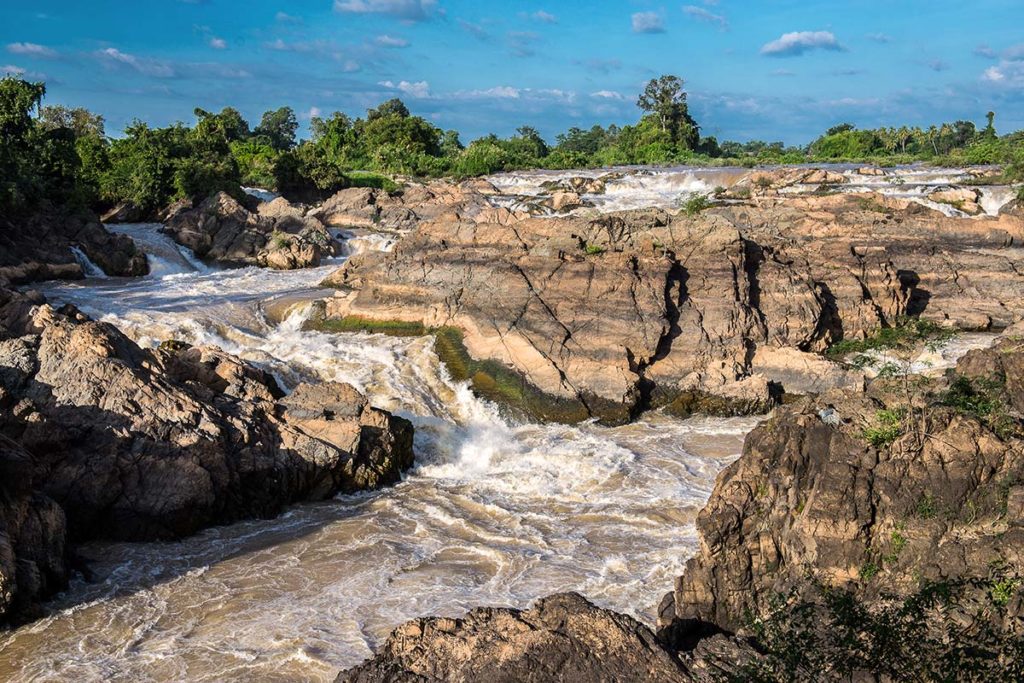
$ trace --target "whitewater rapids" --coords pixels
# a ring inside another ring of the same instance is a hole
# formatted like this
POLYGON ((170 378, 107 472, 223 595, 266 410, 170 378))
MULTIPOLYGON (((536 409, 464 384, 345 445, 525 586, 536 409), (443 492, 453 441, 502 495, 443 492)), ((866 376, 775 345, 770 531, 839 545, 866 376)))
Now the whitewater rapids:
MULTIPOLYGON (((149 256, 153 274, 143 278, 107 278, 46 285, 44 292, 55 303, 73 302, 92 317, 115 324, 146 347, 170 338, 201 344, 214 344, 268 368, 286 388, 304 380, 341 380, 364 390, 372 402, 414 421, 417 465, 397 487, 293 508, 278 519, 222 526, 174 543, 93 543, 80 550, 97 576, 92 584, 80 579, 48 606, 51 615, 0 637, 0 681, 220 681, 331 680, 339 670, 363 661, 394 627, 410 618, 431 614, 456 615, 477 604, 525 607, 538 596, 575 589, 601 604, 653 622, 653 608, 696 547, 694 517, 709 495, 716 473, 737 456, 754 419, 675 419, 654 415, 627 427, 515 424, 447 376, 428 339, 303 331, 302 326, 316 284, 344 260, 339 258, 321 268, 284 272, 251 268, 211 270, 150 224, 112 226, 133 237, 149 256), (283 297, 294 302, 285 321, 273 325, 264 314, 262 301, 283 297)), ((392 245, 380 236, 347 234, 346 253, 392 245)))

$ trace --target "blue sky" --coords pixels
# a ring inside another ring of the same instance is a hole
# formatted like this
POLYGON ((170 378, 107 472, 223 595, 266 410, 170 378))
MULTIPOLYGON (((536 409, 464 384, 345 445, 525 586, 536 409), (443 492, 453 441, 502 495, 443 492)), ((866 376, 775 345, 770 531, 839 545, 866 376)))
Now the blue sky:
POLYGON ((549 138, 569 127, 636 121, 635 96, 649 78, 669 72, 685 78, 693 112, 705 133, 738 140, 757 138, 805 144, 827 126, 848 120, 862 126, 935 123, 964 117, 983 124, 985 111, 994 109, 1000 132, 1024 128, 1024 6, 1023 0, 887 0, 806 0, 650 2, 646 0, 504 2, 497 0, 144 0, 34 1, 4 0, 0 69, 48 81, 47 102, 83 106, 103 114, 113 135, 134 117, 156 124, 191 120, 194 106, 215 110, 231 104, 255 121, 263 110, 289 104, 305 122, 313 114, 340 110, 355 116, 389 96, 401 96, 414 112, 462 133, 464 142, 491 131, 506 136, 521 124, 533 125, 549 138))

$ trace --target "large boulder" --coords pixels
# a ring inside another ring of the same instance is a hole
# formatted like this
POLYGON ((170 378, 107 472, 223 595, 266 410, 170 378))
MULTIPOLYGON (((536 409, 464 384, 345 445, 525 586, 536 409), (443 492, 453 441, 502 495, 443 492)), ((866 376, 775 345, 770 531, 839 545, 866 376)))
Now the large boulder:
POLYGON ((32 456, 19 445, 7 437, 0 435, 0 622, 32 616, 34 603, 64 588, 69 573, 66 544, 66 523, 63 510, 51 499, 38 490, 39 483, 32 456))
POLYGON ((33 458, 39 490, 57 502, 67 513, 71 538, 155 539, 180 537, 208 525, 275 515, 290 503, 383 486, 396 481, 412 461, 412 426, 407 421, 371 407, 349 387, 331 384, 315 391, 300 387, 287 399, 269 374, 218 350, 169 344, 154 352, 142 349, 111 325, 90 321, 72 310, 62 313, 44 305, 30 322, 32 334, 0 342, 0 432, 17 441, 33 458), (309 417, 320 410, 320 420, 309 417))
MULTIPOLYGON (((1024 238, 1024 218, 1008 212, 993 218, 955 218, 910 202, 873 194, 777 197, 757 205, 717 206, 694 216, 651 210, 612 213, 600 217, 568 216, 525 219, 507 212, 457 213, 423 221, 389 253, 358 254, 323 283, 343 290, 325 304, 327 316, 418 322, 429 328, 458 327, 469 358, 502 365, 552 400, 572 402, 578 409, 562 411, 566 416, 622 421, 647 408, 671 404, 681 395, 726 397, 738 383, 758 374, 796 394, 858 384, 859 376, 815 356, 839 340, 869 337, 911 315, 963 330, 999 329, 1024 318, 1024 260, 1012 246, 1024 238)), ((807 181, 809 170, 771 172, 781 182, 807 181)))
POLYGON ((17 217, 0 216, 0 279, 12 284, 47 279, 78 279, 85 275, 72 249, 78 249, 109 276, 139 276, 149 272, 145 255, 129 237, 109 232, 90 212, 70 210, 44 206, 32 215, 17 217))
POLYGON ((320 220, 282 198, 260 204, 254 212, 226 193, 220 191, 193 208, 181 206, 167 217, 164 229, 177 242, 191 249, 199 258, 233 264, 252 264, 282 269, 302 268, 319 265, 322 257, 335 254, 338 246, 320 220))
MULTIPOLYGON (((1024 575, 1024 447, 1020 421, 1024 375, 1024 342, 1011 337, 991 349, 972 351, 946 379, 874 380, 867 392, 835 391, 782 408, 747 437, 741 458, 722 472, 708 503, 697 518, 700 546, 663 606, 661 625, 668 626, 677 620, 707 622, 729 631, 745 631, 756 617, 770 613, 778 597, 804 593, 816 585, 851 591, 871 607, 892 596, 909 596, 929 581, 987 578, 994 570, 1012 576, 1024 575)), ((1024 617, 1024 600, 1009 598, 1002 613, 1008 619, 1024 617)))
POLYGON ((435 618, 416 619, 396 629, 373 659, 338 676, 335 683, 468 683, 472 682, 513 683, 560 681, 567 683, 589 683, 595 681, 644 682, 648 681, 679 682, 691 680, 673 654, 661 646, 651 631, 630 617, 595 607, 579 595, 569 593, 541 599, 529 610, 478 608, 459 619, 435 618))

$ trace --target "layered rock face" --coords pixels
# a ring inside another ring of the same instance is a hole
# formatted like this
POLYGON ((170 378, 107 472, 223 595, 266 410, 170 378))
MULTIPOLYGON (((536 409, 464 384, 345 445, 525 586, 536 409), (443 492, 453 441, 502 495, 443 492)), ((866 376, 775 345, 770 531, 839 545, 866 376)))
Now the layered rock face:
MULTIPOLYGON (((835 392, 779 409, 775 416, 748 435, 741 458, 723 471, 697 525, 702 545, 662 607, 662 626, 677 619, 707 621, 732 632, 747 629, 751 615, 763 614, 775 596, 805 591, 812 581, 852 590, 871 604, 885 595, 910 595, 925 582, 1003 573, 1012 576, 1024 574, 1024 441, 1019 425, 1024 403, 1024 342, 1014 334, 992 348, 969 353, 950 376, 942 380, 874 381, 866 394, 835 392), (822 420, 820 410, 834 405, 834 419, 822 420)), ((1008 624, 1024 614, 1024 600, 1011 594, 1002 612, 1008 624)))
POLYGON ((813 355, 839 339, 865 336, 910 314, 960 329, 981 330, 1004 327, 1024 316, 1024 258, 1012 246, 1024 239, 1024 221, 1010 210, 997 218, 955 219, 909 202, 869 194, 765 199, 714 208, 693 217, 650 209, 595 217, 533 218, 507 213, 453 211, 422 223, 389 253, 366 253, 353 258, 324 283, 341 291, 326 303, 326 316, 415 321, 430 327, 459 327, 470 357, 499 361, 551 396, 578 402, 581 416, 595 415, 616 423, 648 407, 673 404, 677 411, 736 412, 765 410, 778 387, 796 393, 862 385, 863 379, 813 355))
POLYGON ((72 248, 78 248, 109 275, 126 276, 144 275, 149 271, 145 255, 137 249, 130 238, 110 233, 89 213, 84 211, 70 213, 53 209, 44 209, 32 216, 20 219, 0 217, 0 280, 13 285, 48 279, 76 279, 84 277, 82 267, 76 260, 72 248))
POLYGON ((260 205, 253 212, 223 191, 193 207, 186 203, 173 208, 166 217, 164 230, 177 242, 191 249, 199 258, 231 264, 250 264, 285 270, 319 265, 323 257, 335 255, 340 247, 321 222, 298 207, 281 198, 260 205))
POLYGON ((278 514, 287 504, 394 484, 412 463, 412 424, 373 407, 351 386, 335 383, 301 385, 286 397, 270 375, 214 348, 168 346, 156 351, 143 350, 111 325, 90 321, 72 309, 28 308, 15 294, 2 311, 9 330, 26 333, 0 342, 0 466, 11 473, 0 482, 5 489, 0 508, 0 616, 58 588, 65 571, 58 558, 64 551, 66 514, 68 542, 99 538, 137 540, 176 538, 209 525, 278 514))

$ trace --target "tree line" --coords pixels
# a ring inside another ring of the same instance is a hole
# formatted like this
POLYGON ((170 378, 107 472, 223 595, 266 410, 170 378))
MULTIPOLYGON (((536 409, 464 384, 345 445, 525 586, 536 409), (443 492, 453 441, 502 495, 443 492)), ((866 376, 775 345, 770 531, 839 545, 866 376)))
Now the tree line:
POLYGON ((718 142, 714 136, 703 136, 689 109, 683 79, 668 75, 650 81, 636 100, 642 116, 632 125, 568 129, 550 145, 533 127, 523 126, 506 139, 491 134, 464 145, 456 131, 444 130, 410 111, 400 99, 390 99, 355 119, 341 112, 311 118, 309 139, 298 140, 298 117, 289 106, 265 112, 254 127, 234 107, 215 113, 195 108, 195 123, 156 127, 134 120, 119 138, 107 137, 102 117, 85 109, 42 105, 46 86, 10 76, 0 80, 0 208, 13 213, 38 202, 75 203, 97 209, 128 203, 145 213, 155 213, 176 199, 202 197, 221 190, 237 195, 243 185, 263 187, 302 197, 322 196, 342 188, 360 184, 385 185, 388 175, 471 177, 504 171, 538 168, 567 169, 638 164, 706 163, 747 165, 851 160, 890 163, 924 160, 953 164, 1009 163, 1014 174, 1024 167, 1024 131, 1001 137, 995 133, 993 112, 988 115, 988 125, 979 131, 971 121, 958 121, 926 129, 905 127, 858 130, 851 124, 836 125, 806 147, 791 147, 779 142, 718 142))

